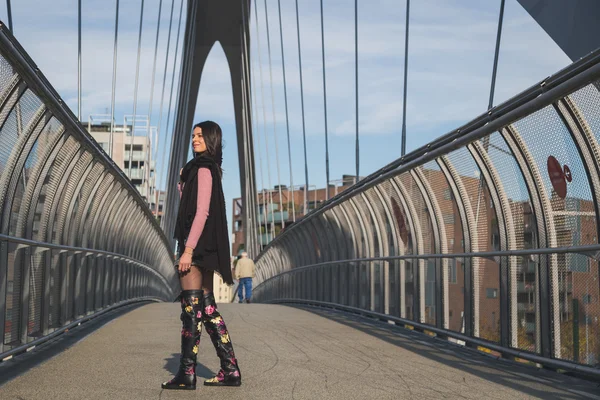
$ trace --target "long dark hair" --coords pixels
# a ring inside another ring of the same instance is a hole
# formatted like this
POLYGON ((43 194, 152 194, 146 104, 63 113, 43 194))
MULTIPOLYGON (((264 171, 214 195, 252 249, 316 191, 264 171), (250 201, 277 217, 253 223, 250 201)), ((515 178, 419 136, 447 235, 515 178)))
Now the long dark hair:
POLYGON ((194 128, 200 128, 206 145, 208 156, 212 158, 217 164, 222 176, 222 152, 223 146, 222 135, 222 131, 220 127, 216 122, 212 121, 204 121, 194 125, 194 128))

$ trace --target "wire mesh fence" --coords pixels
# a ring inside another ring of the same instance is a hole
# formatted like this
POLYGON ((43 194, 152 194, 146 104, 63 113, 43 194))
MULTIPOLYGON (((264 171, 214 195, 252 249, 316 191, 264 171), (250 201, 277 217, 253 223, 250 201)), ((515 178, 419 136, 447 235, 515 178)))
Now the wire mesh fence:
POLYGON ((129 181, 78 122, 14 38, 1 25, 0 34, 0 324, 0 359, 55 334, 71 324, 118 305, 137 299, 172 299, 176 278, 169 243, 142 198, 129 181))
POLYGON ((280 235, 263 252, 258 260, 256 301, 301 301, 337 304, 405 320, 482 341, 492 346, 522 353, 524 358, 561 361, 566 368, 592 367, 600 375, 600 318, 598 216, 600 200, 600 113, 600 54, 592 54, 457 130, 387 166, 327 202, 280 235))

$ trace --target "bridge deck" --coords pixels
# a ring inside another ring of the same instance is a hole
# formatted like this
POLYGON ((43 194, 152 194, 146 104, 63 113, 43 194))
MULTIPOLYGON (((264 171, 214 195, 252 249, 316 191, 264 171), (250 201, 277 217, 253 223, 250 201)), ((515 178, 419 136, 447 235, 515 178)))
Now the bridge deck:
MULTIPOLYGON (((201 386, 194 392, 177 392, 161 391, 160 382, 168 379, 177 368, 179 343, 178 305, 161 303, 136 308, 101 327, 79 342, 0 387, 0 398, 5 399, 165 399, 209 398, 214 399, 425 399, 456 398, 476 399, 555 398, 599 398, 600 389, 591 383, 490 358, 413 332, 343 314, 319 310, 256 304, 247 305, 229 304, 221 305, 220 309, 228 324, 243 375, 243 386, 239 388, 209 388, 201 386)), ((218 362, 209 339, 204 331, 199 356, 198 377, 209 377, 218 367, 218 362)), ((35 358, 35 351, 27 356, 35 358)))

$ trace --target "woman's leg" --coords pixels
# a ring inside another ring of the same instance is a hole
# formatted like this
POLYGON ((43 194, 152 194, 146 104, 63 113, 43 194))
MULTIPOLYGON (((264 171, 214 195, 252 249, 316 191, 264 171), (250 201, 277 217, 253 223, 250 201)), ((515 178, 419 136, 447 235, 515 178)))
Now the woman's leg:
POLYGON ((201 272, 201 276, 200 280, 201 286, 205 294, 211 293, 213 292, 214 276, 214 272, 212 271, 206 270, 202 270, 201 272))
POLYGON ((201 271, 196 267, 192 267, 191 270, 184 274, 180 274, 180 281, 182 290, 199 290, 202 288, 203 280, 203 275, 201 271))
POLYGON ((204 291, 203 302, 203 320, 205 328, 211 339, 220 360, 221 368, 215 377, 205 381, 204 384, 210 386, 241 386, 241 377, 230 336, 224 321, 217 308, 213 292, 213 281, 214 275, 212 271, 203 271, 203 287, 204 291))
POLYGON ((197 359, 198 348, 202 329, 202 302, 203 294, 200 289, 202 285, 202 274, 198 268, 192 267, 190 271, 180 275, 180 280, 182 291, 179 297, 181 304, 181 314, 180 318, 182 322, 181 341, 181 352, 179 369, 175 377, 169 381, 162 384, 162 389, 175 389, 192 390, 196 388, 196 379, 195 370, 197 359))

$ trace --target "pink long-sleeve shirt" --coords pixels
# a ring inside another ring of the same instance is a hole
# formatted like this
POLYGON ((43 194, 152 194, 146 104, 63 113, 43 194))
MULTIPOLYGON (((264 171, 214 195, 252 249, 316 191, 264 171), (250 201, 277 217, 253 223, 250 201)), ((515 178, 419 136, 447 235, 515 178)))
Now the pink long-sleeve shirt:
MULTIPOLYGON (((212 187, 212 176, 210 170, 207 168, 200 168, 197 175, 198 179, 197 207, 195 216, 193 220, 189 235, 184 246, 194 249, 203 231, 209 212, 212 187)), ((184 184, 180 183, 178 186, 180 198, 182 194, 184 184)))

